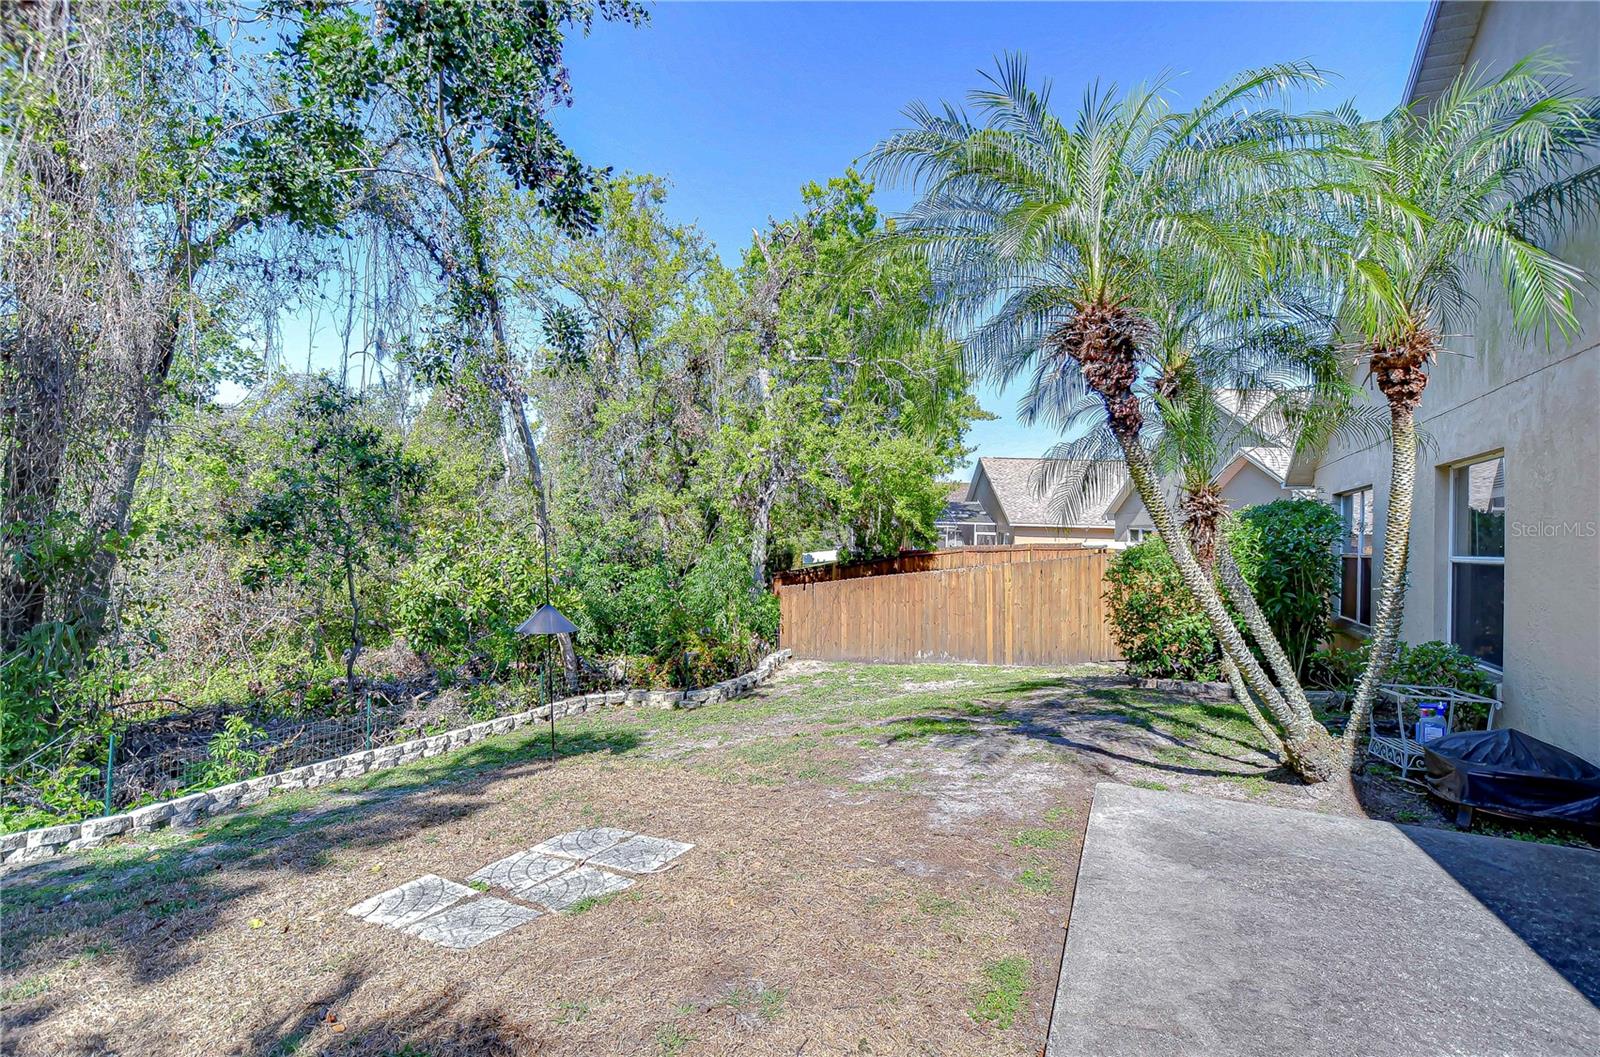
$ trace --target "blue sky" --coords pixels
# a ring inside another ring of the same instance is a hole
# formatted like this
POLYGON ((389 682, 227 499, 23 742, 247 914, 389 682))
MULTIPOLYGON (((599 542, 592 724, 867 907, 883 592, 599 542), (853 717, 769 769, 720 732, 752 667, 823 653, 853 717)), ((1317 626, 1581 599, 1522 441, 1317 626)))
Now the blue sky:
MULTIPOLYGON (((1330 105, 1350 97, 1367 115, 1387 111, 1400 100, 1427 7, 1427 3, 742 3, 670 2, 651 5, 651 23, 638 29, 600 22, 588 38, 573 38, 567 51, 576 105, 553 116, 559 130, 585 162, 666 177, 673 186, 667 209, 678 221, 695 221, 731 263, 748 243, 753 229, 799 209, 801 185, 840 174, 902 120, 902 109, 913 100, 960 100, 1003 53, 1022 52, 1034 76, 1054 81, 1058 109, 1071 109, 1091 80, 1127 85, 1170 72, 1177 104, 1191 101, 1245 66, 1308 58, 1339 78, 1315 103, 1330 105)), ((1057 438, 1014 421, 1015 394, 982 388, 979 399, 999 419, 975 424, 968 440, 978 455, 1040 455, 1057 438)), ((879 204, 891 212, 910 203, 906 189, 880 188, 879 204)), ((286 320, 290 347, 305 348, 307 320, 286 320)))

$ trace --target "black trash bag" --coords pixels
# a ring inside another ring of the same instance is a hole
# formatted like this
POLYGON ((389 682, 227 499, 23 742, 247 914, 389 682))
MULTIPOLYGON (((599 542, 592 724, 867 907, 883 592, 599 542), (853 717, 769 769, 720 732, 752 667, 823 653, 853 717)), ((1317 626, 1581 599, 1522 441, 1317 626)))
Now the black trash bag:
POLYGON ((1515 729, 1455 733, 1424 745, 1428 787, 1434 794, 1457 805, 1522 818, 1564 822, 1584 826, 1600 826, 1600 768, 1573 754, 1515 729))

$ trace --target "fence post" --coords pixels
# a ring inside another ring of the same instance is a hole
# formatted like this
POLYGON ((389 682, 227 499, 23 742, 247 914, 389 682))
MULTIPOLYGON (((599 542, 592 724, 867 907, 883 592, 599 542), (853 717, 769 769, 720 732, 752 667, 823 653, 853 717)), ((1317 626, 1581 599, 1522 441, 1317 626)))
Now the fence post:
POLYGON ((104 798, 104 815, 108 816, 113 814, 114 766, 117 736, 114 731, 108 734, 108 743, 104 798))
POLYGON ((365 750, 371 750, 373 729, 371 709, 371 694, 369 690, 364 696, 365 708, 364 706, 365 750))

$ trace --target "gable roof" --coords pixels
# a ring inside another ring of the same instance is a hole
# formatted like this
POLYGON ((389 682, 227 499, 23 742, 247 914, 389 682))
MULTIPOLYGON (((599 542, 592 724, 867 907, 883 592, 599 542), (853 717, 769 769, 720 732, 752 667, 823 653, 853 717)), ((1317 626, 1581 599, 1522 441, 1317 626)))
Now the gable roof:
POLYGON ((1106 507, 1127 478, 1126 469, 1121 460, 1077 460, 985 457, 979 459, 967 496, 969 501, 976 500, 979 479, 988 481, 1000 514, 1013 526, 1032 527, 1109 527, 1112 523, 1106 507), (1060 490, 1079 474, 1083 474, 1089 490, 1074 503, 1067 503, 1060 490), (1052 470, 1059 473, 1055 488, 1042 488, 1052 470), (1075 515, 1068 520, 1062 516, 1070 510, 1075 515))

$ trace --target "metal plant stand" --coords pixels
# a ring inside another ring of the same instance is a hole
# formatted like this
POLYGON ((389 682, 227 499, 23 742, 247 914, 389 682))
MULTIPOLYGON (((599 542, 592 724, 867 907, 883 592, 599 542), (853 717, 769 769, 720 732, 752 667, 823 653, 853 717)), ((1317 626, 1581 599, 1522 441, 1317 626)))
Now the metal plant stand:
MULTIPOLYGON (((1378 691, 1379 702, 1393 704, 1395 713, 1397 736, 1381 735, 1369 727, 1368 755, 1391 765, 1399 771, 1401 779, 1414 785, 1425 786, 1421 778, 1412 776, 1425 768, 1424 746, 1409 735, 1405 713, 1409 705, 1414 710, 1423 705, 1440 705, 1444 709, 1446 734, 1458 732, 1457 713, 1461 705, 1470 703, 1484 706, 1487 716, 1485 729, 1494 729, 1495 715, 1502 706, 1500 701, 1452 688, 1406 684, 1382 684, 1378 691)), ((1375 704, 1372 718, 1377 717, 1379 707, 1375 704)))

